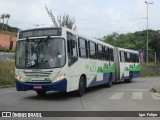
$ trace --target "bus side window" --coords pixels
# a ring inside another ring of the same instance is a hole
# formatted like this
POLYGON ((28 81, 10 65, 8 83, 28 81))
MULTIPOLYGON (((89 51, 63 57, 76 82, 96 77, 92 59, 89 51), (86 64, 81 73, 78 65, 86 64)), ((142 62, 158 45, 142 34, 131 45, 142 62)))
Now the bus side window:
POLYGON ((71 34, 72 33, 67 32, 67 41, 68 55, 68 65, 70 66, 75 63, 78 59, 77 50, 77 40, 76 36, 71 34))
POLYGON ((113 53, 113 49, 111 47, 110 50, 110 60, 113 61, 114 61, 113 53))
POLYGON ((103 60, 103 46, 98 44, 97 45, 97 55, 98 59, 103 60))
POLYGON ((96 59, 97 58, 96 53, 96 44, 93 42, 88 41, 90 42, 88 42, 89 46, 89 58, 94 59, 96 59))
POLYGON ((82 58, 88 58, 88 49, 87 40, 83 39, 84 38, 79 38, 78 40, 79 46, 78 44, 79 50, 79 56, 82 58))
POLYGON ((138 63, 139 63, 139 58, 138 54, 135 54, 135 62, 138 63))
POLYGON ((126 62, 130 62, 130 53, 129 52, 125 53, 127 54, 126 57, 126 62))
POLYGON ((104 59, 107 60, 108 60, 108 49, 105 45, 104 47, 104 59))
POLYGON ((121 62, 125 62, 125 52, 124 51, 120 51, 120 60, 121 62))

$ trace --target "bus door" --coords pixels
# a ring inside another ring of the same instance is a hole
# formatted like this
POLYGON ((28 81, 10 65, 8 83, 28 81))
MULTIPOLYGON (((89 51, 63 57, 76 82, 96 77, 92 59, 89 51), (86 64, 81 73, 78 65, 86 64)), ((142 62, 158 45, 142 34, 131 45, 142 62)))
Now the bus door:
POLYGON ((68 69, 67 69, 69 80, 68 82, 70 83, 68 84, 69 86, 70 91, 77 89, 77 85, 79 84, 78 79, 79 79, 78 76, 78 68, 79 68, 78 64, 77 60, 78 62, 77 47, 77 37, 74 35, 68 32, 67 33, 67 47, 68 51, 67 49, 68 53, 68 69))

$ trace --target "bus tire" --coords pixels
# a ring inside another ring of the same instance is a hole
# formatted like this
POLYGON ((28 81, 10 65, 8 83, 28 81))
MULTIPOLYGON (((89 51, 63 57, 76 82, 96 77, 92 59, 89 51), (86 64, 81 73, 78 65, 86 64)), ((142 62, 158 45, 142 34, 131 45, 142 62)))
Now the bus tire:
POLYGON ((77 92, 76 90, 76 94, 78 97, 82 97, 84 95, 86 87, 86 82, 85 77, 81 76, 79 82, 79 86, 77 92))
POLYGON ((40 96, 42 96, 46 94, 46 91, 38 90, 35 92, 40 96))
POLYGON ((131 83, 133 79, 133 72, 129 72, 129 79, 125 80, 126 83, 131 83))
POLYGON ((106 87, 110 88, 112 85, 112 72, 109 76, 109 80, 107 84, 106 83, 106 87))

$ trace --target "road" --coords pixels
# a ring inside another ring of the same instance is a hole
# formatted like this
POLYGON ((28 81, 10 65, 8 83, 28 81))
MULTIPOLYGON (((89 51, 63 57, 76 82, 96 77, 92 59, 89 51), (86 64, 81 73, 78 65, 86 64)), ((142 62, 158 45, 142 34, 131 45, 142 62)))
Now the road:
MULTIPOLYGON (((73 93, 64 93, 50 92, 45 95, 47 96, 37 96, 35 92, 33 91, 17 92, 15 88, 6 88, 0 89, 0 111, 15 111, 13 110, 20 111, 160 111, 160 96, 151 93, 150 90, 154 85, 160 84, 160 77, 153 77, 151 78, 141 78, 133 79, 135 80, 131 83, 118 83, 114 84, 111 88, 105 88, 101 86, 96 87, 87 89, 86 94, 82 97, 75 97, 73 93)), ((117 120, 117 118, 114 119, 117 120)))
POLYGON ((13 53, 0 53, 0 61, 7 61, 5 60, 14 61, 7 58, 14 55, 14 53, 13 53))

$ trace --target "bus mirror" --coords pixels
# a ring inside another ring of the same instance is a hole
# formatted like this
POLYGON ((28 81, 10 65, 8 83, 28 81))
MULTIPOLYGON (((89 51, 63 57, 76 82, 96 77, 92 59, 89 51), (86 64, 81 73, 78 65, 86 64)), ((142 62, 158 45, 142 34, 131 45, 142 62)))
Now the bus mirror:
POLYGON ((73 48, 75 48, 76 44, 75 40, 70 40, 71 46, 73 48))

